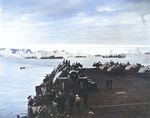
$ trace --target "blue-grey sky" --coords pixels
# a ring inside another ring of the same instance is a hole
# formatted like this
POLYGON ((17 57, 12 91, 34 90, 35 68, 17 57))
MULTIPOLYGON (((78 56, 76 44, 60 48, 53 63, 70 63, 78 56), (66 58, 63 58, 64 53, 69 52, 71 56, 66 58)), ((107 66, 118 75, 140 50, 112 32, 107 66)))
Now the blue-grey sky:
POLYGON ((150 47, 150 0, 0 0, 0 48, 29 48, 35 50, 40 50, 44 49, 49 50, 62 49, 69 50, 78 48, 82 48, 82 50, 97 47, 101 47, 105 46, 110 48, 110 49, 121 45, 124 47, 150 47))

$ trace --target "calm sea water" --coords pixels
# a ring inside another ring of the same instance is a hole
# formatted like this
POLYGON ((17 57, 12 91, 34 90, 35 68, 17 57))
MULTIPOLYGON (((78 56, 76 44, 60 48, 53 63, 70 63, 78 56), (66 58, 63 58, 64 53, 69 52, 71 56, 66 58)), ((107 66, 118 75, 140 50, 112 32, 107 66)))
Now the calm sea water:
POLYGON ((27 97, 30 95, 35 95, 35 86, 40 84, 44 78, 45 74, 51 73, 51 72, 53 69, 61 60, 46 60, 22 59, 12 59, 0 58, 0 101, 0 118, 16 118, 17 114, 24 116, 27 114, 27 97), (25 67, 25 69, 20 69, 20 67, 25 67))
MULTIPOLYGON (((27 114, 27 97, 30 95, 35 95, 35 86, 40 84, 43 81, 45 74, 49 74, 61 61, 62 63, 62 59, 56 59, 52 60, 50 59, 46 60, 32 59, 14 59, 0 58, 0 107, 0 118, 15 118, 18 114, 21 116, 26 116, 27 114), (20 69, 20 67, 25 67, 25 69, 20 69)), ((130 61, 130 63, 140 63, 146 65, 150 64, 150 59, 147 57, 139 57, 135 56, 137 57, 127 57, 124 59, 110 59, 106 59, 98 57, 96 58, 91 57, 87 58, 67 58, 72 62, 70 63, 79 62, 85 66, 83 67, 91 67, 94 62, 100 61, 103 63, 112 60, 116 62, 118 61, 121 62, 125 62, 130 61)))

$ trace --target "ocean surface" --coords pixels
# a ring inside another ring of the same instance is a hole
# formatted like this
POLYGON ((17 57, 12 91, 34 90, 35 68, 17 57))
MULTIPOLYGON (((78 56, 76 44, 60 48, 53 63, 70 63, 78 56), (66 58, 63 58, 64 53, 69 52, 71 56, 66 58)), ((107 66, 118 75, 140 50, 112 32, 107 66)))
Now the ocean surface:
MULTIPOLYGON (((46 74, 50 74, 53 69, 61 62, 64 60, 62 59, 16 59, 4 58, 0 58, 0 108, 0 118, 15 118, 18 116, 16 115, 25 116, 27 115, 27 105, 28 99, 26 98, 30 95, 35 96, 35 86, 40 85, 42 82, 46 74), (20 69, 20 67, 25 67, 25 69, 20 69)), ((80 62, 83 66, 84 67, 92 67, 93 63, 96 62, 100 61, 103 63, 113 60, 115 62, 119 62, 126 63, 128 60, 131 64, 140 63, 144 65, 150 65, 150 58, 145 56, 135 56, 133 57, 126 57, 125 59, 111 58, 92 57, 82 58, 66 58, 71 61, 71 64, 76 62, 80 62)))

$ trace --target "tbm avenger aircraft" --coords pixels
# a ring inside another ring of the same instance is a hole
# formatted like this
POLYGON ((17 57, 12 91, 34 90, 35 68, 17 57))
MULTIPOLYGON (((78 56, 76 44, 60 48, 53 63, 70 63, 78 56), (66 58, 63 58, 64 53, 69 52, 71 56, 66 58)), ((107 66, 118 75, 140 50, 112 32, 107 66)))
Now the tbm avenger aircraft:
POLYGON ((42 85, 38 86, 37 86, 39 89, 36 88, 36 93, 39 94, 44 94, 52 90, 53 89, 55 89, 55 91, 60 91, 64 93, 69 93, 71 91, 75 94, 81 94, 90 90, 97 90, 97 86, 95 82, 91 82, 93 81, 88 77, 85 76, 83 72, 87 69, 86 68, 82 68, 82 65, 80 63, 76 63, 71 66, 69 61, 67 61, 60 64, 53 70, 51 74, 47 74, 44 79, 42 85), (43 91, 40 91, 42 86, 43 87, 44 87, 43 91))

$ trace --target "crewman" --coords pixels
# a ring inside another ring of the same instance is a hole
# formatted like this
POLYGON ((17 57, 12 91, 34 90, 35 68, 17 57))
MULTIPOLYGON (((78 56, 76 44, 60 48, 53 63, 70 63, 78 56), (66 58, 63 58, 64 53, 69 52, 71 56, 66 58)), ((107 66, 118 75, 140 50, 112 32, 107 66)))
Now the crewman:
POLYGON ((106 89, 109 89, 109 80, 107 78, 106 83, 106 89))
POLYGON ((112 89, 112 81, 113 80, 109 79, 109 89, 112 89))
POLYGON ((95 118, 95 115, 93 111, 93 108, 90 108, 90 112, 89 110, 88 115, 89 117, 87 118, 95 118))
POLYGON ((77 94, 76 97, 76 108, 77 112, 80 112, 80 109, 81 99, 77 94))
POLYGON ((67 99, 63 93, 61 96, 61 111, 64 112, 65 110, 65 104, 67 99))
POLYGON ((61 112, 61 102, 62 104, 61 100, 62 102, 61 95, 59 92, 57 97, 56 95, 56 98, 54 98, 54 102, 57 103, 57 113, 60 114, 61 112))
POLYGON ((34 101, 31 96, 31 94, 28 98, 28 105, 31 106, 33 105, 34 101))
POLYGON ((84 99, 83 106, 87 106, 85 107, 89 106, 87 104, 88 96, 87 92, 85 92, 83 98, 84 99))
POLYGON ((74 113, 74 104, 76 100, 74 95, 72 95, 74 94, 70 95, 69 101, 70 107, 70 113, 74 113))

